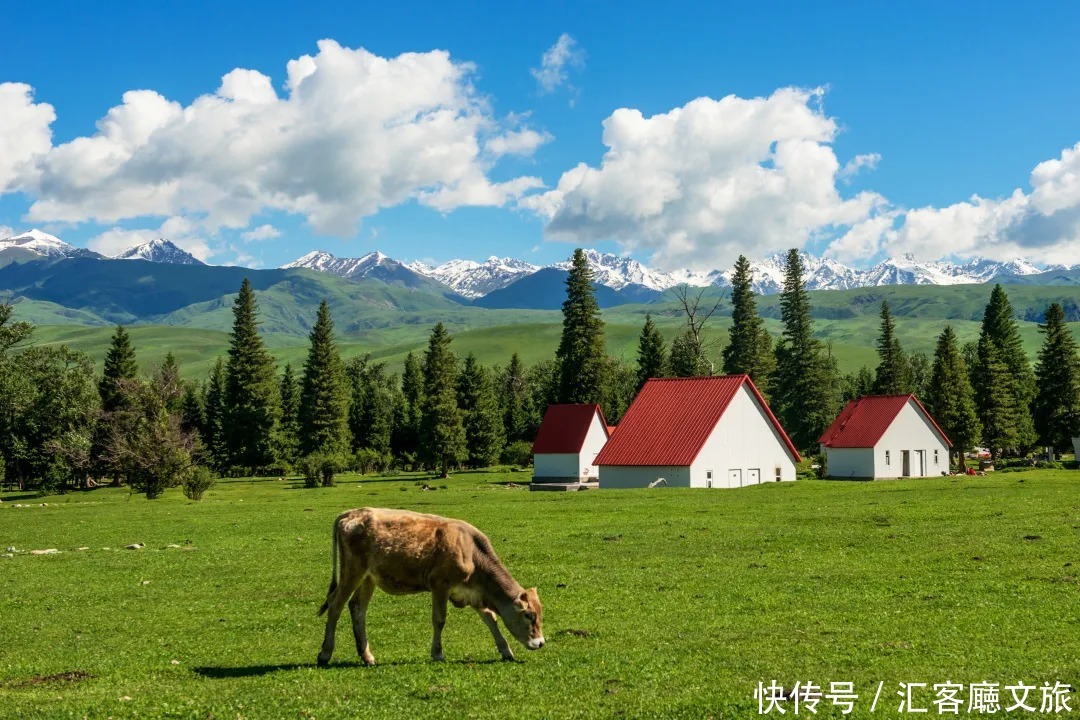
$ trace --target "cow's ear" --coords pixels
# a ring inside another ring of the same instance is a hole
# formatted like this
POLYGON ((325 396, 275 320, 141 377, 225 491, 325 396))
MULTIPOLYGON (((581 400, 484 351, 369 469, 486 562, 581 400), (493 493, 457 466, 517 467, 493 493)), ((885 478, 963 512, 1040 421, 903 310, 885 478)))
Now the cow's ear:
POLYGON ((527 590, 522 592, 519 598, 522 602, 527 602, 528 600, 528 592, 527 590))

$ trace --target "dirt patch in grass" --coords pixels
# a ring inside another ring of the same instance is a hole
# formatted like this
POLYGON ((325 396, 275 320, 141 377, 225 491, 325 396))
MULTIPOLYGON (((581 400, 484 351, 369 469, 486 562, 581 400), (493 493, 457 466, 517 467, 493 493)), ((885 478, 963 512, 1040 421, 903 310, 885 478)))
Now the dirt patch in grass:
POLYGON ((29 687, 50 684, 71 684, 90 679, 94 676, 88 672, 80 670, 75 670, 49 675, 37 675, 21 680, 12 681, 7 685, 10 687, 29 687))

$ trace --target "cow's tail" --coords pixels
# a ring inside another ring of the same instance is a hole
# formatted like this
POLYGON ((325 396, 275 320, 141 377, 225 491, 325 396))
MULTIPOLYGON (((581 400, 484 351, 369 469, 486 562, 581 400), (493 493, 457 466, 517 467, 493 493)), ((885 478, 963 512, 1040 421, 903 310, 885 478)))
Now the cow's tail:
POLYGON ((331 579, 326 599, 317 613, 320 616, 328 610, 330 600, 337 588, 338 584, 338 567, 339 521, 334 522, 332 534, 332 566, 331 579))

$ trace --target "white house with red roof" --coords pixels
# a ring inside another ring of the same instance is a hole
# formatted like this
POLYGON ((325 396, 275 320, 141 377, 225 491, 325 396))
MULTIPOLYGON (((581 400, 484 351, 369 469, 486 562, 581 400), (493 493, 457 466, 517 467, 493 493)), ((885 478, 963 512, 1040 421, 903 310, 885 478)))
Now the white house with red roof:
POLYGON ((775 481, 795 481, 795 465, 802 458, 748 375, 707 377, 649 379, 635 398, 596 460, 601 489, 646 487, 662 478, 670 486, 705 488, 733 488, 775 481))
POLYGON ((600 407, 595 404, 555 404, 548 407, 533 445, 534 463, 533 483, 564 483, 583 482, 597 479, 597 471, 594 461, 608 439, 608 427, 600 407))
POLYGON ((866 396, 850 401, 819 441, 827 460, 828 476, 834 478, 882 478, 939 476, 949 471, 949 453, 952 443, 913 394, 866 396))

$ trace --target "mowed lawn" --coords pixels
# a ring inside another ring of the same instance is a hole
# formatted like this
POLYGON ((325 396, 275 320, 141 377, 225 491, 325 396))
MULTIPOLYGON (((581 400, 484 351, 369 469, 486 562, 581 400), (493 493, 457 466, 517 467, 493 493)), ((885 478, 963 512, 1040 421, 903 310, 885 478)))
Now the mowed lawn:
MULTIPOLYGON (((860 696, 853 718, 897 714, 899 682, 1060 682, 1080 687, 1080 472, 1067 470, 874 483, 801 481, 736 490, 674 490, 535 493, 508 484, 528 479, 524 473, 460 474, 449 480, 343 477, 336 488, 308 490, 289 480, 223 481, 197 504, 173 490, 154 502, 116 488, 44 498, 7 493, 0 508, 0 550, 12 544, 21 552, 0 562, 0 714, 4 717, 391 718, 753 717, 757 682, 853 681, 860 696), (540 586, 547 646, 532 654, 515 644, 518 663, 503 663, 475 612, 451 608, 444 637, 446 663, 431 663, 429 596, 374 596, 369 615, 370 644, 380 666, 360 667, 344 613, 334 659, 327 670, 314 667, 325 620, 315 616, 329 582, 331 524, 338 511, 366 505, 406 508, 464 518, 485 531, 519 583, 540 586), (868 712, 879 681, 886 682, 876 714, 868 712), (33 558, 24 551, 54 547, 63 553, 33 558), (171 542, 196 549, 162 549, 171 542), (145 550, 122 549, 140 541, 145 550)), ((837 716, 835 708, 820 706, 818 715, 837 716)), ((936 716, 930 691, 922 698, 936 716)))

